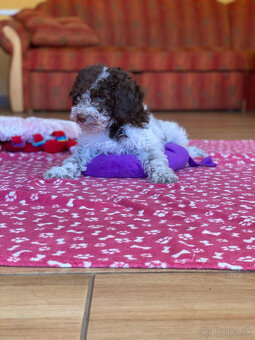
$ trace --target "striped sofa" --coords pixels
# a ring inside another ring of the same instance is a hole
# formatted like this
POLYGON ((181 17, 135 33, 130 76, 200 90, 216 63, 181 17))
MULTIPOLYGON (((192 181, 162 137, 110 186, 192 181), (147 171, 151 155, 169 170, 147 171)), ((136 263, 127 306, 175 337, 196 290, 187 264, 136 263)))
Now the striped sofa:
POLYGON ((73 81, 79 70, 84 67, 96 63, 103 63, 109 66, 121 67, 130 71, 145 91, 147 106, 152 110, 205 110, 255 108, 255 0, 237 0, 228 5, 224 5, 215 0, 48 0, 39 4, 36 8, 55 17, 79 16, 96 31, 100 39, 99 45, 91 47, 64 47, 32 46, 30 39, 30 32, 16 20, 0 21, 0 45, 12 55, 10 71, 10 95, 11 107, 14 112, 33 110, 69 110, 71 104, 68 94, 73 81))

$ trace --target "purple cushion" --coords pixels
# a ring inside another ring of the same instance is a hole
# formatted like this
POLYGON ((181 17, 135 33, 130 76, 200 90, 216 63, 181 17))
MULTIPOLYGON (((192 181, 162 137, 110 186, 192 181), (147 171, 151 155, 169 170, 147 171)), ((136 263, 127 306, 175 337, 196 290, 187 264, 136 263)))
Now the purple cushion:
MULTIPOLYGON (((103 155, 103 154, 95 157, 87 166, 87 170, 82 175, 97 177, 110 178, 121 178, 125 177, 130 178, 143 178, 148 176, 145 174, 140 161, 133 155, 117 155, 113 154, 103 155)), ((169 143, 165 145, 165 153, 168 158, 169 167, 175 170, 183 168, 188 162, 190 157, 188 151, 183 147, 173 143, 169 143)))

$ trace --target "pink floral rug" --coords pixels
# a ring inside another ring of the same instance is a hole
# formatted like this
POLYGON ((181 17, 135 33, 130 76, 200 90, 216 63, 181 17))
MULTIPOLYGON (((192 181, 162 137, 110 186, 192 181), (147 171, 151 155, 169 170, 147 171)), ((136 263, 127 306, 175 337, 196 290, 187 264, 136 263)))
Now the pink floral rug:
POLYGON ((76 267, 149 268, 197 268, 251 270, 255 268, 255 141, 193 141, 194 144, 205 149, 219 165, 215 168, 185 168, 178 171, 179 183, 171 185, 152 184, 143 179, 104 179, 84 177, 79 180, 42 180, 42 174, 45 169, 60 163, 69 154, 65 153, 54 154, 40 153, 27 154, 21 153, 0 153, 0 265, 11 266, 76 267))

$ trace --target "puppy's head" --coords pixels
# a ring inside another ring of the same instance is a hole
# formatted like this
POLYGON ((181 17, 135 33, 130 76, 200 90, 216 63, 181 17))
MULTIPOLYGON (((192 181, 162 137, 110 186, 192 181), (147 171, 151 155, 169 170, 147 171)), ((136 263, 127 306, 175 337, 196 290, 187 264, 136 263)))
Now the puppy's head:
POLYGON ((143 102, 144 95, 140 88, 131 77, 129 73, 120 68, 109 68, 103 65, 98 64, 82 69, 79 73, 73 85, 70 95, 72 98, 72 104, 71 119, 76 120, 84 131, 98 132, 109 128, 109 134, 111 138, 120 138, 122 134, 122 126, 126 124, 141 127, 149 121, 149 113, 144 109, 143 102))

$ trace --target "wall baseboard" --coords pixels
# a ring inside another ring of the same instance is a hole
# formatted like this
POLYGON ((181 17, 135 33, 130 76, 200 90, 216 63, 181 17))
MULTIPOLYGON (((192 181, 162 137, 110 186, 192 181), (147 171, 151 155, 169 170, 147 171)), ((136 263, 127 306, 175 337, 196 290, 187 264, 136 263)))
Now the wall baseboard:
POLYGON ((10 105, 9 100, 7 96, 4 96, 0 95, 0 108, 5 108, 10 107, 10 105))

